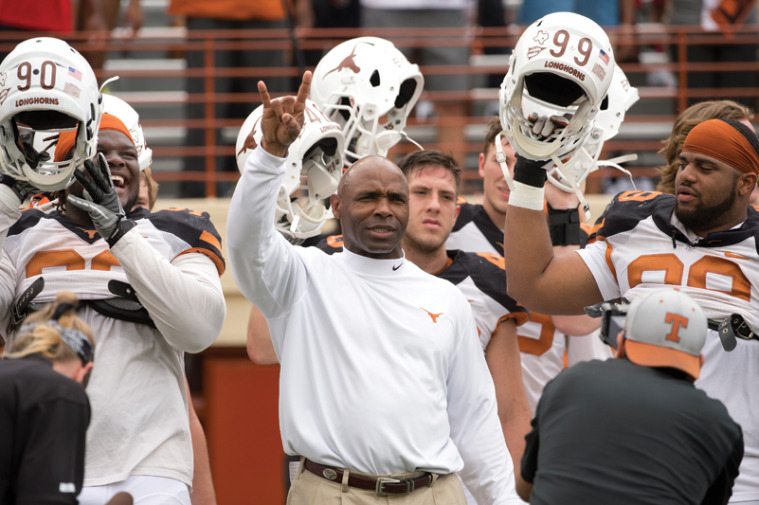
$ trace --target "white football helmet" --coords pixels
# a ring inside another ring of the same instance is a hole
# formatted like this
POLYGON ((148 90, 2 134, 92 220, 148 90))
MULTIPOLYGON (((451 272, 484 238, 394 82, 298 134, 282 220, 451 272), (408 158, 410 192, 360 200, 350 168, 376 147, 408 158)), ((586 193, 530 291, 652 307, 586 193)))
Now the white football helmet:
MULTIPOLYGON (((333 216, 327 206, 330 196, 336 192, 342 174, 343 164, 344 137, 340 126, 327 118, 311 100, 307 100, 304 116, 304 125, 298 138, 289 146, 284 181, 278 192, 275 219, 277 229, 292 241, 296 242, 319 234, 325 221, 333 216)), ((236 157, 239 170, 243 173, 246 160, 251 150, 260 144, 262 137, 262 131, 259 124, 263 113, 263 106, 259 106, 246 119, 238 135, 236 145, 236 157)))
POLYGON ((82 166, 85 160, 94 156, 97 148, 97 135, 102 109, 102 99, 94 72, 81 54, 62 40, 46 37, 36 37, 19 43, 0 64, 0 133, 2 144, 0 151, 0 171, 18 180, 26 181, 45 192, 65 189, 73 180, 74 171, 82 166))
POLYGON ((388 150, 403 138, 408 138, 404 130, 411 110, 416 103, 423 89, 424 79, 417 65, 411 64, 392 42, 376 37, 359 37, 338 44, 321 59, 314 71, 310 94, 310 98, 323 110, 327 117, 341 125, 346 142, 345 149, 345 164, 351 164, 362 157, 373 154, 386 155, 388 150))
POLYGON ((110 94, 103 94, 104 112, 113 115, 123 122, 133 139, 138 155, 140 171, 152 165, 152 150, 147 146, 141 125, 139 115, 134 108, 122 99, 110 94))
POLYGON ((499 94, 499 114, 503 130, 517 153, 524 157, 535 160, 547 160, 566 157, 579 147, 590 133, 591 125, 607 92, 612 79, 615 62, 610 41, 603 29, 593 21, 581 15, 569 12, 555 12, 547 15, 532 23, 520 37, 511 55, 508 71, 502 83, 499 94), (544 106, 569 119, 567 127, 557 128, 546 138, 534 133, 529 118, 535 105, 544 106))
POLYGON ((593 123, 590 134, 580 148, 567 160, 553 166, 548 172, 548 180, 554 185, 565 192, 576 192, 589 175, 600 167, 605 166, 616 168, 630 176, 630 172, 621 167, 619 163, 636 160, 638 155, 628 155, 607 160, 599 160, 604 143, 617 134, 629 108, 639 100, 638 90, 630 84, 621 68, 617 66, 614 70, 613 78, 607 94, 593 123))

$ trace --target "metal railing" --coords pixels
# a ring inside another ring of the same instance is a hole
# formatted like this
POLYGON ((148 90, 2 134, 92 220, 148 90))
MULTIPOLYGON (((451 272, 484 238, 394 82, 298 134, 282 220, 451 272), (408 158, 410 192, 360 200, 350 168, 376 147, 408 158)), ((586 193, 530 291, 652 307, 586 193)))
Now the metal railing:
MULTIPOLYGON (((153 148, 155 178, 168 186, 195 181, 202 184, 202 196, 218 196, 222 191, 218 183, 232 184, 239 176, 231 167, 234 156, 234 137, 245 116, 260 103, 254 84, 258 80, 285 79, 293 90, 303 68, 294 50, 317 55, 345 39, 368 34, 389 38, 402 50, 436 46, 467 45, 472 55, 468 65, 422 65, 424 76, 469 76, 470 87, 451 91, 425 91, 421 99, 432 103, 465 102, 466 114, 449 117, 410 117, 408 129, 427 148, 448 148, 437 143, 438 128, 461 128, 465 157, 464 192, 479 190, 476 161, 489 114, 497 109, 497 87, 488 87, 488 80, 500 80, 507 71, 508 53, 521 33, 518 28, 415 29, 356 30, 330 29, 291 30, 189 31, 182 28, 143 29, 137 38, 116 35, 104 44, 89 44, 87 33, 60 34, 82 52, 107 52, 109 60, 103 69, 96 70, 100 81, 117 73, 121 79, 110 91, 128 100, 141 114, 148 143, 153 148), (225 53, 238 54, 271 50, 283 55, 284 65, 235 68, 218 64, 219 56, 225 53), (223 81, 234 79, 250 85, 225 92, 220 86, 223 81), (203 62, 198 67, 184 63, 187 54, 196 54, 203 62), (202 86, 189 92, 189 79, 201 80, 202 86), (197 118, 186 117, 192 106, 202 111, 197 118), (194 132, 197 140, 188 144, 189 132, 194 132), (479 56, 487 50, 503 54, 479 56)), ((639 153, 639 159, 631 169, 636 176, 656 176, 655 167, 662 162, 656 154, 676 115, 692 100, 729 97, 753 104, 759 100, 759 90, 756 86, 693 88, 688 81, 699 75, 759 74, 756 50, 759 45, 759 33, 754 26, 743 27, 730 38, 701 31, 698 27, 669 27, 640 25, 634 41, 641 53, 656 54, 650 48, 659 48, 659 55, 671 53, 675 61, 663 57, 653 60, 621 63, 631 82, 638 87, 642 99, 631 109, 619 135, 605 146, 606 153, 639 153), (700 45, 719 46, 739 45, 749 48, 755 56, 749 61, 689 62, 689 49, 700 45), (648 75, 661 71, 676 79, 677 86, 658 86, 645 83, 648 75)), ((0 33, 0 51, 6 53, 20 40, 29 37, 29 33, 0 33)), ((601 169, 589 178, 589 192, 600 191, 600 180, 610 174, 601 169)), ((408 143, 397 147, 395 154, 415 149, 408 143)))

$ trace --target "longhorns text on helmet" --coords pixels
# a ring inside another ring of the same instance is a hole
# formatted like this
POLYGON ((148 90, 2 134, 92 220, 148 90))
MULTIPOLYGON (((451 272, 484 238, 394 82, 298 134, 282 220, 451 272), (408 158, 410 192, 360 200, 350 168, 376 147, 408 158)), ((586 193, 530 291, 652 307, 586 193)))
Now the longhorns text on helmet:
POLYGON ((591 20, 575 13, 562 12, 547 15, 530 25, 518 40, 510 58, 510 65, 499 92, 499 114, 505 134, 518 154, 529 159, 546 160, 567 158, 590 136, 591 127, 611 83, 615 66, 612 48, 608 37, 601 27, 591 20), (527 119, 532 111, 526 110, 532 104, 539 104, 557 111, 557 115, 570 116, 568 124, 562 128, 558 128, 545 138, 533 132, 532 123, 527 119))

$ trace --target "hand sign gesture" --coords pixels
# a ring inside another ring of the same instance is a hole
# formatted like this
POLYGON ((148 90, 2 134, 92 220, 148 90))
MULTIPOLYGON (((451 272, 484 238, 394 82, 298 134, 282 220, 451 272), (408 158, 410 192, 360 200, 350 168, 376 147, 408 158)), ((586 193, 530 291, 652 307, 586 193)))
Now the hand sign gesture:
POLYGON ((303 76, 297 96, 288 96, 272 99, 263 80, 258 82, 258 88, 264 108, 261 121, 262 137, 262 147, 270 154, 281 157, 286 157, 289 145, 299 136, 304 120, 304 112, 307 98, 309 93, 312 76, 311 71, 306 71, 303 76))

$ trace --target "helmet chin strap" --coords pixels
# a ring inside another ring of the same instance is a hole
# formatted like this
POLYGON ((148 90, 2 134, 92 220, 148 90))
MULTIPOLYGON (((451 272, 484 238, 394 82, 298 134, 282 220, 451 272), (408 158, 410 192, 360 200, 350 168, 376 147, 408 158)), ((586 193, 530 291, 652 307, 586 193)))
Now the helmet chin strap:
MULTIPOLYGON (((587 222, 591 220, 590 207, 580 187, 584 179, 579 181, 572 177, 567 177, 565 174, 571 173, 568 166, 556 157, 551 158, 555 164, 555 169, 563 179, 562 184, 568 186, 577 197, 583 210, 584 217, 584 221, 587 222)), ((605 167, 609 167, 614 168, 626 174, 630 180, 634 189, 635 185, 631 172, 620 165, 622 163, 636 160, 637 156, 635 153, 616 157, 606 160, 594 161, 596 168, 605 167)), ((567 191, 562 186, 556 183, 554 178, 549 178, 549 181, 560 190, 567 191)))
POLYGON ((504 132, 500 132, 496 135, 495 140, 496 160, 500 167, 503 174, 505 180, 510 191, 514 191, 514 181, 511 176, 509 168, 507 163, 507 159, 503 149, 502 140, 502 133, 504 132))

